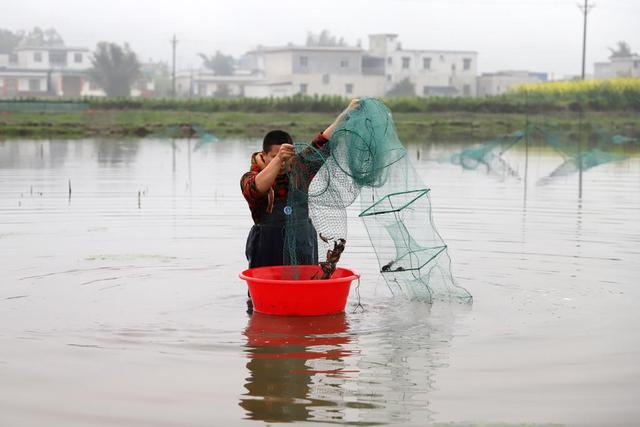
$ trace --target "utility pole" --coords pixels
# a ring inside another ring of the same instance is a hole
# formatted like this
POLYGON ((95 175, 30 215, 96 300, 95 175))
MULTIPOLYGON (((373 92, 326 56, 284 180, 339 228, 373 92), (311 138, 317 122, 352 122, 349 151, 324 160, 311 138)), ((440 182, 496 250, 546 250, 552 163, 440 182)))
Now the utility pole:
POLYGON ((176 98, 176 49, 177 41, 175 33, 170 41, 172 45, 172 97, 176 98))
POLYGON ((583 33, 583 38, 582 61, 582 66, 581 79, 583 80, 585 79, 586 57, 586 48, 587 26, 587 16, 590 11, 596 4, 589 4, 589 0, 584 0, 584 5, 578 4, 578 6, 582 11, 584 16, 583 33))

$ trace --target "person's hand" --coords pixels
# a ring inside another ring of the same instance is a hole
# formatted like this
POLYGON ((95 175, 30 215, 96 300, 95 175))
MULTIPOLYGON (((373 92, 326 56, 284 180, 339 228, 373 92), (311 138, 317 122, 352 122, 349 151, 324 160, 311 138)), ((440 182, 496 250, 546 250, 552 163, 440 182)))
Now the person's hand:
POLYGON ((295 150, 293 145, 289 144, 282 144, 279 149, 278 154, 275 156, 280 159, 283 163, 295 156, 295 150))
POLYGON ((336 128, 346 117, 349 112, 359 107, 359 98, 353 98, 350 102, 345 110, 341 112, 330 126, 322 132, 323 138, 330 139, 333 133, 336 128))
POLYGON ((344 114, 345 114, 359 107, 359 99, 357 98, 352 98, 350 102, 346 109, 345 108, 344 114))

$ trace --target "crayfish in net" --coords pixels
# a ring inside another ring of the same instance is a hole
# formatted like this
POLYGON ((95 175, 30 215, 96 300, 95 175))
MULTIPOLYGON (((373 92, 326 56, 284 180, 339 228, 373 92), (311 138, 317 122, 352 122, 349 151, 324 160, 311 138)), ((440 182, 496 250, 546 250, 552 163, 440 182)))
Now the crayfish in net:
MULTIPOLYGON (((326 261, 318 263, 322 272, 322 276, 318 277, 318 272, 313 275, 310 279, 316 279, 325 280, 330 278, 335 271, 338 263, 343 252, 345 248, 346 243, 345 239, 340 238, 333 241, 334 244, 333 249, 328 249, 327 254, 326 261)), ((325 237, 320 234, 320 238, 327 243, 331 240, 325 237)))

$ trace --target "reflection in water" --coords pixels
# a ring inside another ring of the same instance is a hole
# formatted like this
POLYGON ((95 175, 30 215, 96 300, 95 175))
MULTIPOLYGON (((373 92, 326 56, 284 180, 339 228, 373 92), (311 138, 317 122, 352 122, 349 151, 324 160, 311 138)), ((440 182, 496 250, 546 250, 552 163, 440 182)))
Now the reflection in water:
POLYGON ((472 310, 467 304, 441 304, 433 306, 419 302, 390 300, 390 304, 377 305, 347 320, 345 315, 310 317, 284 317, 253 314, 244 333, 247 340, 245 352, 250 359, 246 366, 249 372, 245 385, 246 392, 240 399, 240 406, 245 409, 248 419, 273 422, 312 421, 365 425, 426 422, 434 416, 429 403, 437 369, 447 366, 456 313, 472 310))
POLYGON ((442 303, 430 305, 414 301, 400 303, 396 300, 385 306, 379 306, 362 316, 362 320, 367 323, 374 322, 375 330, 366 330, 359 333, 363 348, 370 342, 376 342, 375 350, 370 348, 360 359, 357 366, 362 370, 357 379, 357 400, 369 402, 379 410, 360 411, 358 421, 369 423, 384 423, 406 425, 424 425, 432 421, 434 414, 430 402, 435 385, 438 370, 448 365, 450 347, 457 314, 471 311, 473 307, 469 304, 450 304, 442 303))
POLYGON ((140 142, 137 140, 122 144, 114 144, 112 139, 104 138, 96 138, 94 141, 97 158, 98 163, 102 165, 112 165, 122 163, 130 163, 135 161, 140 146, 140 142))
POLYGON ((503 158, 503 154, 522 141, 527 133, 525 130, 514 132, 510 135, 498 137, 495 139, 485 143, 464 148, 453 153, 448 153, 438 159, 441 162, 450 162, 468 170, 474 170, 482 166, 486 173, 504 177, 509 176, 518 177, 517 171, 503 158))
POLYGON ((453 153, 446 153, 438 158, 440 162, 450 162, 468 170, 484 169, 486 173, 503 177, 511 176, 519 178, 517 170, 502 157, 517 146, 524 145, 525 163, 524 204, 526 208, 527 181, 529 148, 532 142, 552 148, 563 157, 563 162, 546 176, 539 180, 537 184, 548 184, 556 178, 578 173, 578 197, 582 199, 583 181, 583 172, 603 164, 625 160, 629 155, 620 153, 621 150, 631 147, 639 141, 633 138, 618 134, 612 135, 593 125, 585 123, 583 114, 578 115, 577 132, 568 131, 541 123, 529 122, 528 117, 524 128, 505 136, 498 137, 493 140, 461 149, 453 153))
MULTIPOLYGON (((341 394, 340 386, 331 381, 331 377, 338 378, 345 375, 344 360, 351 353, 343 347, 350 342, 351 338, 347 333, 348 324, 344 314, 314 317, 280 317, 253 313, 244 334, 247 338, 246 353, 250 359, 246 366, 250 373, 245 386, 247 392, 240 401, 240 406, 247 410, 247 418, 269 422, 284 421, 302 421, 310 419, 312 407, 336 407, 336 402, 315 397, 320 390, 315 385, 324 384, 325 391, 336 396, 341 394), (321 360, 320 364, 311 365, 311 360, 321 360)), ((341 418, 338 410, 331 418, 341 418)))
POLYGON ((98 165, 103 167, 132 164, 136 161, 141 142, 140 140, 122 141, 116 141, 106 138, 96 138, 82 141, 68 140, 41 140, 30 143, 6 143, 0 142, 1 153, 0 158, 0 169, 64 169, 69 167, 69 163, 81 158, 96 160, 98 165))

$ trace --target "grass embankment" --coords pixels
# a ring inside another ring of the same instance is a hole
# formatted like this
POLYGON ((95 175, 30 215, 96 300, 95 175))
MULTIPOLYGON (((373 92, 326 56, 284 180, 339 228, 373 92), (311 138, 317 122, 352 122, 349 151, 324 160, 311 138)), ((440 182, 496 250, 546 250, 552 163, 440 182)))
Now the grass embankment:
MULTIPOLYGON (((0 137, 35 137, 142 136, 166 136, 182 137, 191 135, 195 126, 221 137, 259 138, 269 129, 280 128, 290 131, 296 139, 307 139, 328 124, 348 102, 342 97, 313 97, 295 96, 288 98, 249 99, 244 98, 230 99, 178 99, 86 98, 74 100, 64 99, 19 99, 0 102, 0 137)), ((384 100, 393 113, 400 138, 407 141, 465 138, 484 139, 522 128, 527 120, 570 129, 576 128, 580 114, 584 121, 608 131, 636 137, 640 136, 640 79, 619 79, 610 81, 558 82, 522 86, 517 90, 504 96, 477 98, 396 98, 384 100)))
MULTIPOLYGON (((58 113, 15 113, 0 115, 0 137, 59 138, 77 138, 97 136, 130 137, 154 136, 161 137, 187 137, 193 135, 193 128, 199 127, 221 138, 260 138, 269 130, 276 128, 284 129, 290 132, 296 140, 307 140, 331 122, 336 115, 327 113, 257 113, 223 112, 212 113, 194 112, 134 110, 128 111, 99 110, 58 113)), ((523 128, 528 118, 522 114, 441 112, 437 113, 395 113, 394 118, 401 141, 422 141, 467 138, 487 139, 523 128)), ((635 137, 640 136, 640 121, 635 113, 617 113, 591 112, 586 115, 584 120, 608 131, 635 137)), ((577 114, 564 112, 552 116, 544 115, 529 116, 528 120, 560 127, 568 130, 575 129, 579 123, 577 114)))

